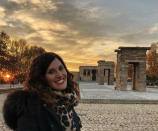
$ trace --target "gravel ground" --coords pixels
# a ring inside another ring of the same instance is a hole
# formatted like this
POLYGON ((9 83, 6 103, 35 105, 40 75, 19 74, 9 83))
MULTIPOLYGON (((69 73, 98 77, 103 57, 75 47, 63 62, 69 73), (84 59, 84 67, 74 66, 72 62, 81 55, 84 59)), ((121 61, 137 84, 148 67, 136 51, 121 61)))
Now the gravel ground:
POLYGON ((81 118, 83 127, 82 131, 158 131, 158 109, 157 111, 158 105, 153 105, 133 104, 80 104, 76 109, 81 118))
POLYGON ((3 103, 6 97, 6 94, 0 94, 0 131, 12 131, 8 129, 4 123, 2 115, 2 109, 3 103))
MULTIPOLYGON (((81 119, 82 123, 83 126, 82 131, 158 131, 158 105, 144 104, 84 104, 80 103, 76 108, 76 112, 77 111, 81 119)), ((0 131, 9 131, 9 130, 3 122, 2 113, 0 113, 0 131)), ((0 112, 2 112, 2 108, 3 102, 6 96, 5 94, 1 94, 0 97, 0 112)))

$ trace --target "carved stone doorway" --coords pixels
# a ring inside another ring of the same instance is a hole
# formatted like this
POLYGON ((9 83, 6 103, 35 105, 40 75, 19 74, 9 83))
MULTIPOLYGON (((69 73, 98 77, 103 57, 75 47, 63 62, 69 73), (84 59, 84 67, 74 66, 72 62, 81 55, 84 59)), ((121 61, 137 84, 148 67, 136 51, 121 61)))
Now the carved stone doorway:
POLYGON ((130 62, 127 64, 132 64, 132 79, 131 88, 132 90, 136 90, 138 87, 137 88, 138 84, 137 85, 138 81, 138 73, 139 63, 137 62, 130 62))
POLYGON ((92 81, 96 81, 96 70, 94 68, 92 71, 92 81))
POLYGON ((110 61, 105 61, 102 60, 98 61, 98 84, 100 85, 104 85, 105 80, 105 76, 107 80, 107 82, 108 85, 113 85, 114 83, 114 62, 110 61), (106 69, 108 72, 107 77, 105 75, 106 69))
POLYGON ((128 72, 128 64, 133 64, 133 73, 132 88, 133 90, 144 91, 146 90, 146 51, 150 49, 149 47, 119 47, 119 50, 115 50, 116 53, 117 51, 117 61, 116 78, 116 90, 127 90, 127 86, 128 72))
POLYGON ((109 86, 110 84, 110 69, 104 69, 104 82, 106 82, 109 86))

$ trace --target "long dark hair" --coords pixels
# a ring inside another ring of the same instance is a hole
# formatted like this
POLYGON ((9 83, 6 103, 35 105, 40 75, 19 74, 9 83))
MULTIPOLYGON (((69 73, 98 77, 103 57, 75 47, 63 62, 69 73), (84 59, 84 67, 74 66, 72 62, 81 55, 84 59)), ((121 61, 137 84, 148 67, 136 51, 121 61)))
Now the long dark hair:
POLYGON ((76 82, 73 81, 73 74, 69 72, 64 62, 60 56, 56 54, 51 52, 47 52, 35 58, 32 63, 26 79, 24 86, 24 90, 32 91, 36 91, 39 95, 43 96, 44 93, 48 95, 49 95, 49 91, 53 89, 49 86, 49 85, 45 77, 46 71, 51 62, 56 58, 62 63, 67 73, 67 88, 63 91, 68 92, 70 92, 75 91, 79 98, 80 98, 79 94, 79 90, 76 82))

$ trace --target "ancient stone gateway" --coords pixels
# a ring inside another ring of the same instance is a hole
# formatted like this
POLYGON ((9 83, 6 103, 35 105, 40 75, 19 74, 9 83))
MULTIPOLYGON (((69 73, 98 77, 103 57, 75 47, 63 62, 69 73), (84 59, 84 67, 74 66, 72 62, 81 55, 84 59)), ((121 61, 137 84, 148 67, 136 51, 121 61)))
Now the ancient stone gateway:
POLYGON ((150 49, 150 47, 119 47, 119 49, 114 51, 117 52, 117 60, 116 77, 116 90, 127 90, 127 86, 128 72, 128 64, 133 64, 132 87, 133 90, 142 91, 146 91, 146 51, 150 49))
POLYGON ((83 81, 96 81, 99 83, 97 84, 104 85, 104 82, 107 82, 108 85, 113 85, 114 81, 114 62, 108 61, 104 61, 100 60, 102 61, 98 61, 98 66, 80 66, 80 80, 83 81))
POLYGON ((98 84, 103 85, 104 85, 104 80, 106 80, 107 84, 109 85, 113 85, 114 83, 114 62, 107 61, 103 61, 102 60, 98 61, 98 84), (104 79, 104 78, 105 75, 105 78, 108 78, 106 79, 104 79))

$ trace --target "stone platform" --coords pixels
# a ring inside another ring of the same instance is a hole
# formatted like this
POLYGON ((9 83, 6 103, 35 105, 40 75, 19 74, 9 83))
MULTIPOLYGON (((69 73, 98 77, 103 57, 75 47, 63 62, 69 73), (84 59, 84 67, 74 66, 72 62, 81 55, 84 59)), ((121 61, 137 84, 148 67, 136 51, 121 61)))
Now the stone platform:
MULTIPOLYGON (((115 90, 115 85, 107 85, 105 82, 104 85, 98 85, 98 83, 94 82, 78 82, 79 85, 81 97, 81 103, 86 103, 103 104, 158 104, 158 88, 147 88, 146 91, 140 92, 131 90, 131 86, 129 83, 128 86, 127 91, 121 91, 115 90)), ((0 91, 6 89, 7 89, 22 88, 22 85, 17 84, 12 88, 10 88, 10 87, 9 83, 8 85, 0 85, 0 91)))
POLYGON ((131 90, 131 86, 129 83, 128 86, 127 91, 121 91, 115 90, 115 85, 107 85, 105 82, 104 85, 98 85, 98 83, 94 82, 79 82, 80 91, 81 95, 81 102, 84 103, 91 103, 114 104, 114 103, 119 104, 154 104, 158 104, 158 89, 151 88, 147 88, 147 90, 143 92, 135 91, 131 90))

